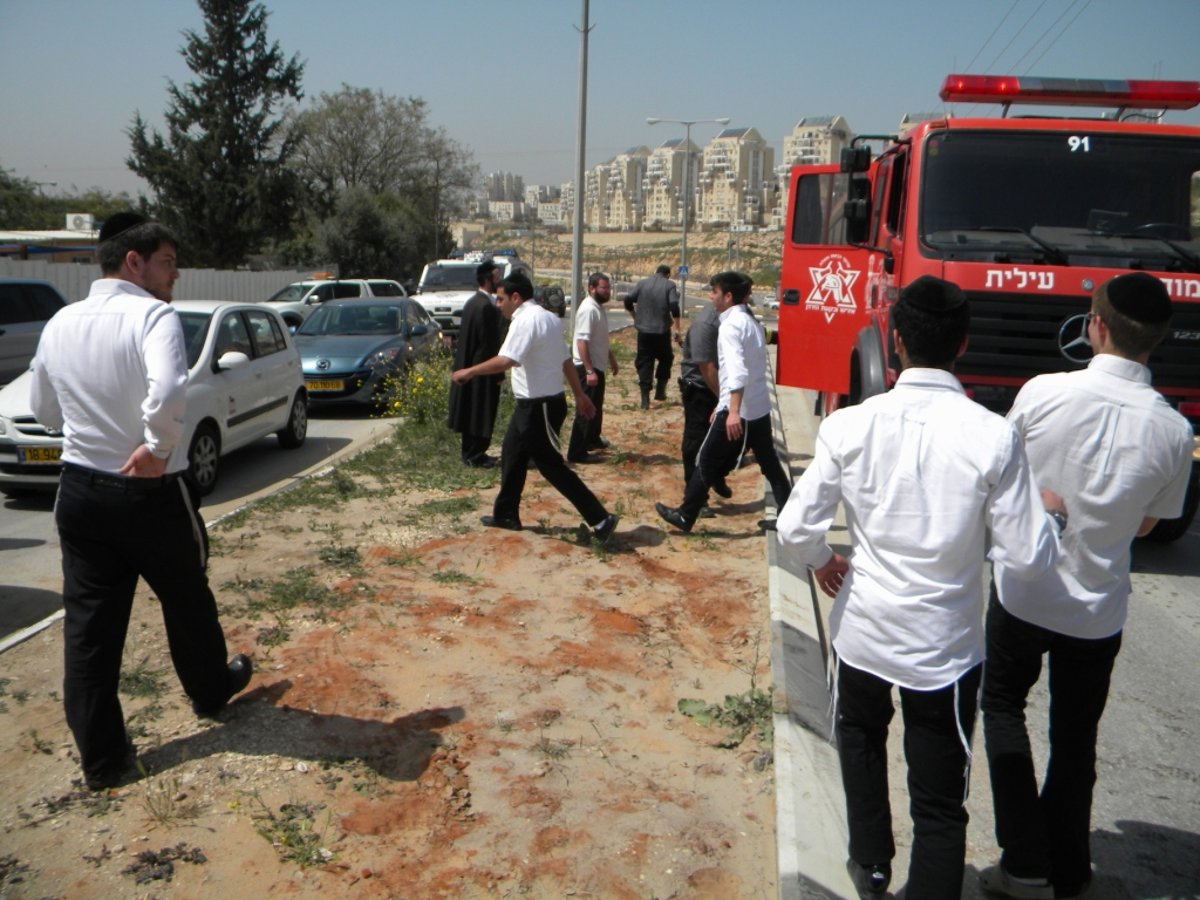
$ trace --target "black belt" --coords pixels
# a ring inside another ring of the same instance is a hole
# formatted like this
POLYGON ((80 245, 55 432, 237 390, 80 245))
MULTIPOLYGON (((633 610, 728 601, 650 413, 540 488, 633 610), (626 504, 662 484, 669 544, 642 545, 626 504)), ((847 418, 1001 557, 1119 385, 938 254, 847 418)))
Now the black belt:
POLYGON ((63 474, 85 482, 92 486, 112 490, 140 492, 154 491, 177 482, 183 473, 176 472, 153 478, 131 477, 90 469, 66 461, 63 465, 63 474))
POLYGON ((519 398, 515 400, 518 407, 533 407, 555 399, 563 398, 564 393, 544 396, 536 398, 519 398))

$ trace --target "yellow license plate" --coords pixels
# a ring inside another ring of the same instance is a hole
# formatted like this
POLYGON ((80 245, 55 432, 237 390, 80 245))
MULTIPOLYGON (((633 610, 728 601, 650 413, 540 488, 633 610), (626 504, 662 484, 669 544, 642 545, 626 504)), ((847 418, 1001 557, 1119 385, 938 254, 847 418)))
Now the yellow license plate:
POLYGON ((306 386, 309 391, 343 391, 345 386, 344 380, 306 380, 306 386))
POLYGON ((59 464, 61 456, 61 447, 18 447, 18 458, 20 463, 28 465, 36 465, 59 464))

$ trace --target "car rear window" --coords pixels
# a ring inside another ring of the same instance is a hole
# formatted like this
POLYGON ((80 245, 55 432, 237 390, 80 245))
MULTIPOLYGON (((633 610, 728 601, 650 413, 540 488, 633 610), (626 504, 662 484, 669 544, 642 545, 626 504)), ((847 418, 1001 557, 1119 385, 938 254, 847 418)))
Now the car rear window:
POLYGON ((0 324, 14 324, 28 322, 46 321, 65 305, 60 295, 50 286, 36 283, 0 283, 0 324))

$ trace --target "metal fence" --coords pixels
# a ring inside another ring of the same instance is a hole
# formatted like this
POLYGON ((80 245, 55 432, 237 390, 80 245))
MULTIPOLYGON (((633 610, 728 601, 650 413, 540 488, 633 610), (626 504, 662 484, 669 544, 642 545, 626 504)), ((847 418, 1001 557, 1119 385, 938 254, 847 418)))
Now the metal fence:
MULTIPOLYGON (((290 283, 311 278, 312 270, 280 270, 255 272, 202 269, 181 269, 179 279, 174 288, 174 297, 180 299, 210 299, 249 302, 264 300, 290 283)), ((59 263, 36 260, 19 260, 0 258, 0 278, 23 278, 44 280, 54 285, 69 302, 83 299, 88 293, 92 282, 101 277, 99 266, 94 264, 59 263)))

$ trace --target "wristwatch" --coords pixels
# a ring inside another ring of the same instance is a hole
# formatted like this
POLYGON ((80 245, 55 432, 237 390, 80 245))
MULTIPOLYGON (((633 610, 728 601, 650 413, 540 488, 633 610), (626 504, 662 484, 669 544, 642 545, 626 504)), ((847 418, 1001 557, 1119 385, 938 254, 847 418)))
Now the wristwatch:
POLYGON ((1056 523, 1059 536, 1061 536, 1065 530, 1068 520, 1068 516, 1065 512, 1055 511, 1047 511, 1048 516, 1056 523))

